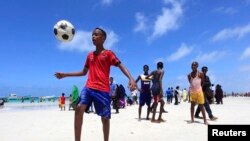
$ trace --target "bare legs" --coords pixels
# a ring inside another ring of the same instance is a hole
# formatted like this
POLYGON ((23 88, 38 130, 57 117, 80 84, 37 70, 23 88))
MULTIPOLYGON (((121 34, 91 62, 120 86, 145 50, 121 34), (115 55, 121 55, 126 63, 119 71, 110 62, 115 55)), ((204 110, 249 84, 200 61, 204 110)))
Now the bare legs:
POLYGON ((101 121, 102 120, 103 127, 104 141, 108 141, 109 139, 110 124, 110 119, 104 118, 102 117, 101 121))
MULTIPOLYGON (((203 104, 199 104, 199 106, 201 110, 203 116, 204 124, 208 124, 206 118, 206 116, 203 104)), ((195 102, 191 102, 191 121, 193 124, 194 120, 194 112, 195 102)))
POLYGON ((148 105, 147 108, 147 115, 146 119, 149 120, 150 109, 150 105, 148 105))
POLYGON ((160 99, 159 103, 160 101, 160 111, 158 119, 158 121, 163 122, 164 122, 166 121, 162 119, 162 114, 164 111, 164 107, 165 103, 163 99, 160 99))
POLYGON ((190 113, 191 111, 190 115, 191 113, 191 122, 194 122, 194 112, 195 102, 191 102, 191 108, 190 113))
MULTIPOLYGON (((147 107, 147 113, 146 120, 149 120, 150 109, 150 105, 148 106, 147 107)), ((139 121, 141 118, 141 116, 142 106, 139 106, 138 112, 139 116, 139 121)))
POLYGON ((153 114, 151 122, 156 122, 157 123, 161 122, 165 122, 166 121, 162 119, 162 114, 164 110, 164 105, 165 103, 163 99, 161 99, 159 100, 160 104, 160 111, 159 116, 157 121, 155 119, 156 110, 158 105, 158 102, 154 102, 153 105, 153 114))
POLYGON ((202 112, 204 123, 204 124, 208 124, 206 118, 206 116, 204 106, 203 104, 199 104, 199 106, 202 112))
POLYGON ((138 112, 139 116, 139 121, 141 118, 141 114, 142 106, 139 106, 138 112))
MULTIPOLYGON (((75 111, 75 119, 74 123, 75 131, 75 141, 80 141, 81 139, 81 135, 83 120, 84 111, 85 111, 87 107, 86 105, 82 105, 82 106, 76 108, 75 111)), ((109 139, 110 122, 110 119, 104 118, 102 117, 103 130, 104 137, 104 141, 108 141, 109 139)))
POLYGON ((81 139, 81 132, 82 128, 83 118, 84 111, 85 111, 87 107, 86 105, 84 105, 77 107, 75 110, 75 118, 74 122, 75 134, 75 141, 80 141, 81 139))

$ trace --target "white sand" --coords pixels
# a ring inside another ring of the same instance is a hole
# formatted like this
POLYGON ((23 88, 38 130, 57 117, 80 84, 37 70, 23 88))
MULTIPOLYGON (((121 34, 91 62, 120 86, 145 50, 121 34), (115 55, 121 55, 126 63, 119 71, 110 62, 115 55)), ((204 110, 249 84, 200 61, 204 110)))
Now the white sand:
MULTIPOLYGON (((168 121, 164 123, 151 123, 150 121, 144 120, 138 121, 138 107, 137 105, 126 107, 125 109, 121 109, 119 114, 113 114, 115 110, 112 110, 111 128, 110 135, 110 141, 185 141, 207 141, 207 126, 203 124, 203 119, 195 119, 196 123, 190 124, 186 122, 190 120, 190 103, 186 103, 182 102, 180 105, 176 106, 172 104, 164 106, 168 113, 163 114, 163 118, 168 121)), ((74 135, 73 123, 74 119, 74 111, 61 111, 55 106, 49 109, 45 109, 39 110, 40 109, 27 110, 27 108, 16 110, 3 110, 8 108, 8 102, 4 108, 5 109, 0 109, 0 140, 5 141, 74 141, 74 135)), ((249 110, 250 104, 250 98, 228 98, 224 98, 224 105, 210 105, 215 116, 220 118, 216 121, 212 121, 208 120, 209 124, 250 124, 250 114, 249 110)), ((84 113, 84 121, 82 135, 82 141, 99 141, 103 140, 102 127, 100 117, 94 114, 88 114, 84 113)), ((146 118, 146 106, 143 106, 142 118, 146 118)))

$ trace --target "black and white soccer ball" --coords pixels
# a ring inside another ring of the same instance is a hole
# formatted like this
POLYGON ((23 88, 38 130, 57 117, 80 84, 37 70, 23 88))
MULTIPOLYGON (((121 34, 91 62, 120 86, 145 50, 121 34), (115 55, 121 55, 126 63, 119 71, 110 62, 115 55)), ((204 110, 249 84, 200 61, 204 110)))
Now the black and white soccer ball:
POLYGON ((63 42, 68 42, 72 40, 75 34, 75 30, 74 27, 69 21, 65 20, 61 20, 57 22, 54 26, 54 33, 57 39, 63 42))

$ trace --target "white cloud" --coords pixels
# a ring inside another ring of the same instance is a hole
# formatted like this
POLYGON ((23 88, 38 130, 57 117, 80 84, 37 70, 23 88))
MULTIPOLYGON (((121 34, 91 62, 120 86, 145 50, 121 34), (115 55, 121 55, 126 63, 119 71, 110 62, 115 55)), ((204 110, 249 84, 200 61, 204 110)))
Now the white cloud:
POLYGON ((101 0, 101 3, 104 5, 109 5, 114 1, 112 0, 101 0))
POLYGON ((239 12, 235 9, 231 7, 220 7, 213 10, 218 13, 229 14, 231 15, 236 13, 239 12))
POLYGON ((167 59, 167 61, 176 61, 186 56, 191 53, 191 52, 193 49, 193 47, 188 47, 187 45, 183 43, 182 45, 181 43, 181 45, 176 52, 172 53, 167 59))
POLYGON ((239 38, 243 37, 247 34, 250 33, 250 23, 244 26, 234 28, 230 28, 224 29, 219 32, 213 37, 212 38, 212 39, 214 42, 227 39, 234 38, 239 38))
POLYGON ((164 7, 163 6, 161 15, 158 15, 155 22, 154 23, 154 27, 152 35, 149 38, 149 42, 157 37, 161 36, 172 30, 178 29, 180 22, 180 18, 181 18, 183 14, 182 3, 181 5, 180 1, 172 0, 166 0, 163 2, 167 5, 171 5, 168 7, 164 7))
MULTIPOLYGON (((78 51, 82 52, 86 51, 87 52, 95 49, 95 48, 92 42, 92 30, 91 32, 83 31, 77 31, 75 35, 75 36, 71 42, 65 43, 60 43, 58 46, 59 49, 69 51, 78 51)), ((114 31, 109 31, 111 32, 107 32, 107 38, 104 45, 106 49, 110 49, 119 41, 118 36, 114 31)))
POLYGON ((213 52, 205 54, 199 55, 197 56, 195 60, 197 60, 199 62, 214 62, 225 56, 226 52, 224 51, 219 51, 221 52, 217 51, 213 51, 213 52))
POLYGON ((136 13, 135 17, 137 22, 137 24, 135 28, 134 27, 134 32, 140 32, 140 31, 144 32, 146 29, 146 24, 145 26, 146 18, 142 13, 136 13))
POLYGON ((84 52, 82 51, 89 51, 94 49, 93 46, 91 38, 92 32, 81 31, 77 31, 79 32, 76 32, 75 36, 71 42, 64 43, 60 43, 58 47, 60 48, 58 49, 64 50, 74 51, 73 50, 84 52))
POLYGON ((241 59, 245 59, 250 57, 250 47, 248 47, 248 49, 247 47, 241 56, 240 60, 241 59))
POLYGON ((120 41, 119 40, 118 35, 113 31, 109 31, 111 32, 107 33, 107 40, 105 42, 105 48, 109 49, 113 48, 116 43, 120 41))

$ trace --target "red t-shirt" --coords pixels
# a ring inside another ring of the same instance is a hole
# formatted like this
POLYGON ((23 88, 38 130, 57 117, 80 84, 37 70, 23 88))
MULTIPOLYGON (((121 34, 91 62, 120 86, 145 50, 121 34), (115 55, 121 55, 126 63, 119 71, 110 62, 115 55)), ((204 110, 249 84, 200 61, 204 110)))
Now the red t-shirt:
POLYGON ((60 100, 61 104, 65 104, 65 97, 63 96, 61 96, 60 100))
POLYGON ((112 51, 108 50, 104 50, 104 51, 97 55, 92 52, 89 53, 86 60, 85 65, 89 70, 88 77, 86 84, 86 87, 101 91, 108 92, 108 94, 110 90, 109 83, 109 78, 110 68, 113 64, 113 66, 118 66, 120 63, 120 61, 112 51))

